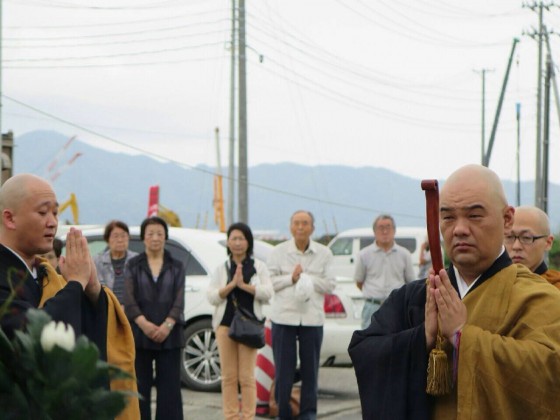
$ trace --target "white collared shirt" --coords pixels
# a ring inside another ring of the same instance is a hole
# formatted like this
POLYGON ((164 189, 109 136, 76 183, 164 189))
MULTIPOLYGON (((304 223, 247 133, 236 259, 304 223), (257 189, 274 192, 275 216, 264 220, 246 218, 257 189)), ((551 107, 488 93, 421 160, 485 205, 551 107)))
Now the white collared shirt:
POLYGON ((34 266, 31 268, 29 268, 29 267, 19 254, 9 247, 5 245, 4 246, 4 247, 14 254, 17 258, 19 258, 24 265, 35 280, 37 279, 37 271, 35 266, 34 266))
MULTIPOLYGON (((462 300, 469 291, 477 282, 481 276, 480 274, 469 286, 463 278, 456 267, 454 266, 454 270, 457 282, 460 297, 461 297, 462 300)), ((505 252, 505 248, 502 244, 502 249, 500 253, 496 259, 493 261, 495 261, 505 252)))
POLYGON ((297 249, 293 238, 276 246, 268 257, 267 264, 275 294, 272 303, 272 312, 271 319, 274 323, 286 325, 322 326, 324 322, 324 294, 330 293, 334 290, 336 283, 331 267, 333 258, 332 252, 325 246, 311 240, 308 247, 304 252, 297 249), (301 264, 304 273, 310 276, 314 289, 310 299, 301 303, 296 297, 295 286, 292 281, 292 274, 297 264, 301 264))

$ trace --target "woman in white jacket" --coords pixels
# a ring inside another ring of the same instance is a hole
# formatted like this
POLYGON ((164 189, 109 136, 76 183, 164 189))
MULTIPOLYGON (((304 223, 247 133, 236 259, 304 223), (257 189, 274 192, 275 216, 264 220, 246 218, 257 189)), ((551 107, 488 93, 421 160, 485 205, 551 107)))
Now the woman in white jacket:
POLYGON ((215 331, 220 358, 222 385, 223 415, 226 420, 234 419, 239 420, 238 385, 241 389, 241 419, 254 419, 256 406, 256 386, 254 372, 256 361, 257 349, 246 346, 229 338, 228 333, 235 309, 233 302, 234 297, 238 305, 248 310, 258 318, 262 318, 262 304, 268 302, 274 293, 268 270, 265 263, 252 259, 253 243, 253 236, 249 226, 243 223, 234 223, 229 228, 227 234, 227 251, 229 258, 215 270, 213 277, 207 291, 207 297, 210 303, 216 307, 213 316, 213 327, 215 331))

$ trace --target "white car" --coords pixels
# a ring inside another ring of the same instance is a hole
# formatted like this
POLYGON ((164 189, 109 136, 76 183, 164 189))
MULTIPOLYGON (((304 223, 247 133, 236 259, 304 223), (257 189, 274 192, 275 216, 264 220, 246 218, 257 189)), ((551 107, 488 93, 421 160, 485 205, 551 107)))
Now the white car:
MULTIPOLYGON (((185 318, 185 333, 186 341, 182 357, 182 381, 189 388, 202 391, 216 391, 220 389, 220 370, 219 357, 211 320, 214 309, 208 302, 206 296, 206 289, 215 268, 226 259, 226 235, 220 232, 181 228, 169 228, 169 238, 166 245, 173 257, 184 262, 186 269, 185 318)), ((324 330, 324 336, 321 354, 322 365, 349 364, 350 360, 347 350, 353 331, 359 328, 361 314, 349 313, 347 309, 353 306, 350 298, 339 293, 338 286, 333 295, 326 295, 324 305, 327 319, 324 330)), ((83 234, 87 237, 92 256, 105 250, 107 245, 103 238, 104 227, 83 229, 83 234)), ((254 240, 254 257, 265 261, 273 246, 260 240, 254 240)), ((129 248, 137 252, 145 251, 141 240, 139 227, 131 227, 129 248)), ((60 232, 59 236, 64 239, 60 232)))
MULTIPOLYGON (((341 232, 332 239, 328 245, 333 254, 333 269, 337 282, 337 287, 340 291, 340 294, 345 296, 351 300, 345 307, 350 308, 354 315, 361 318, 361 314, 364 304, 364 297, 362 292, 357 287, 354 280, 355 262, 361 249, 372 244, 375 240, 372 227, 351 229, 341 232)), ((425 240, 427 235, 427 228, 415 227, 397 227, 395 234, 395 242, 404 247, 410 252, 415 273, 418 274, 419 257, 421 245, 425 240)), ((361 327, 361 320, 357 325, 357 329, 361 327)))

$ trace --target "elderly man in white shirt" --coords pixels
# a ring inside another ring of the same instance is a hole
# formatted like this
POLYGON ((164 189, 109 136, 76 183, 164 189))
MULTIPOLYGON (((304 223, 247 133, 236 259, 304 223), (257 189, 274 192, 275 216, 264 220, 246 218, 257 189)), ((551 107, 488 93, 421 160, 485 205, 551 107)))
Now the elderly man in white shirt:
POLYGON ((365 300, 362 315, 362 329, 367 328, 371 321, 371 317, 389 295, 391 291, 415 279, 415 275, 410 252, 405 248, 395 243, 394 239, 396 230, 394 219, 390 215, 382 214, 375 219, 373 226, 375 242, 361 250, 357 258, 354 279, 358 287, 363 293, 365 300))
POLYGON ((324 311, 323 307, 324 295, 332 292, 337 284, 331 271, 332 253, 327 247, 311 240, 311 236, 314 230, 314 217, 309 211, 298 210, 291 216, 290 227, 293 238, 276 246, 269 257, 267 263, 275 293, 272 305, 272 342, 276 375, 275 380, 275 397, 278 404, 280 419, 291 419, 290 397, 295 375, 297 359, 297 342, 299 341, 300 372, 302 381, 300 411, 299 420, 317 419, 317 407, 318 374, 320 350, 323 337, 324 311))

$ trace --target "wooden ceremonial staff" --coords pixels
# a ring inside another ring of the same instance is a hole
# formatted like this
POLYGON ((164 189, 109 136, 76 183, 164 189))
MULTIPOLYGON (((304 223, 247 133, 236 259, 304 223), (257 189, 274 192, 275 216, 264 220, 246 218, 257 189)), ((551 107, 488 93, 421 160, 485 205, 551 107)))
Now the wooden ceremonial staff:
MULTIPOLYGON (((443 267, 443 260, 441 250, 439 228, 439 201, 438 180, 422 180, 421 187, 425 192, 426 200, 426 210, 428 239, 432 261, 432 266, 436 276, 443 267)), ((448 364, 447 355, 443 349, 444 341, 438 322, 438 332, 436 342, 436 346, 430 353, 428 365, 428 375, 426 392, 431 395, 438 396, 448 394, 451 390, 452 385, 450 372, 448 364)), ((426 279, 426 287, 428 287, 428 279, 426 279)))

